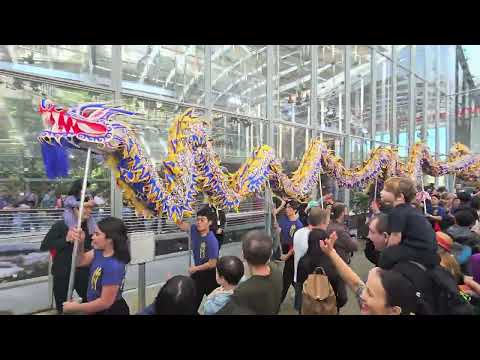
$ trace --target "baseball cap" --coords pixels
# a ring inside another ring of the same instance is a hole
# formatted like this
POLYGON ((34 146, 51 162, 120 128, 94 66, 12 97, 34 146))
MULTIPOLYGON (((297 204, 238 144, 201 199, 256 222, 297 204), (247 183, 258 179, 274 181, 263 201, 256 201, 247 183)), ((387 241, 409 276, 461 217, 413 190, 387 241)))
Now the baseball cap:
POLYGON ((319 202, 314 200, 310 200, 312 201, 308 202, 307 206, 305 211, 309 211, 311 208, 320 206, 319 202))
POLYGON ((452 245, 453 241, 451 237, 445 233, 439 231, 435 233, 437 244, 446 251, 450 253, 452 249, 452 245))

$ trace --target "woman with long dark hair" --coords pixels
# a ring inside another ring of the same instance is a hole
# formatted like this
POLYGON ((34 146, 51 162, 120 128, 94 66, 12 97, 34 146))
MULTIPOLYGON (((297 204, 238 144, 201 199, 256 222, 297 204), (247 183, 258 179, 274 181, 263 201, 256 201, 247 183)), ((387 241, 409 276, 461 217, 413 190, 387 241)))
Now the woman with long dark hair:
POLYGON ((97 223, 97 226, 92 237, 92 243, 93 249, 87 252, 83 251, 83 242, 85 238, 85 233, 81 230, 71 230, 70 235, 74 241, 80 241, 79 252, 77 264, 78 267, 90 266, 90 275, 87 293, 87 298, 88 302, 80 304, 73 301, 65 302, 63 306, 63 312, 80 312, 88 314, 117 315, 129 315, 129 308, 122 296, 126 270, 126 266, 130 261, 130 256, 128 240, 127 229, 123 221, 117 218, 111 217, 107 217, 97 223))
POLYGON ((342 259, 348 264, 351 262, 351 257, 354 252, 358 250, 358 242, 350 236, 349 231, 345 223, 345 219, 348 214, 348 211, 346 205, 342 203, 337 203, 333 205, 331 215, 331 221, 327 229, 328 236, 333 232, 337 233, 338 240, 336 242, 336 250, 342 259))

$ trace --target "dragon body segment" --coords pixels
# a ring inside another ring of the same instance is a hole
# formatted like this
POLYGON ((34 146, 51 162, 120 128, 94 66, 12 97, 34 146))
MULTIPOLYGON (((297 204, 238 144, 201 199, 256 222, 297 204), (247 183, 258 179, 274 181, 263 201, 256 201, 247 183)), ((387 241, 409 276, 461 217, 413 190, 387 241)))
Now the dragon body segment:
POLYGON ((462 143, 454 146, 447 161, 437 161, 432 158, 426 145, 419 142, 413 146, 406 163, 401 162, 395 149, 380 147, 372 151, 369 158, 361 165, 351 169, 345 167, 342 160, 338 157, 319 139, 313 139, 303 157, 297 170, 289 178, 283 171, 280 160, 276 158, 273 149, 266 145, 257 146, 244 164, 234 173, 228 173, 221 165, 208 134, 209 122, 197 115, 193 109, 189 109, 175 118, 168 132, 168 154, 163 163, 163 174, 161 175, 145 154, 133 128, 122 117, 136 116, 136 113, 103 104, 84 104, 68 109, 61 108, 46 100, 42 100, 39 109, 46 127, 39 135, 39 141, 54 146, 82 149, 91 148, 94 153, 102 155, 106 164, 113 172, 128 201, 147 216, 165 214, 175 222, 192 214, 194 203, 199 192, 205 192, 210 202, 220 208, 237 209, 242 201, 252 194, 262 191, 268 182, 274 192, 284 197, 305 200, 318 183, 319 175, 323 172, 336 179, 339 186, 350 188, 368 185, 376 178, 384 179, 393 176, 407 176, 416 179, 422 172, 436 177, 456 172, 460 176, 480 176, 480 157, 471 153, 462 143))

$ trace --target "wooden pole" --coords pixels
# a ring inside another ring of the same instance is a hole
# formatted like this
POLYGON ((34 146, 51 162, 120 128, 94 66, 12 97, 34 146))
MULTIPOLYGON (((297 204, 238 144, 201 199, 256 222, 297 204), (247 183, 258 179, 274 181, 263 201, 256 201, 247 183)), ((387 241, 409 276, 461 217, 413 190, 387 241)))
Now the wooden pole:
POLYGON ((424 193, 425 192, 424 187, 423 173, 422 172, 421 179, 422 193, 423 197, 424 213, 426 216, 427 212, 426 205, 426 201, 424 193))
POLYGON ((323 193, 321 177, 321 172, 319 172, 319 182, 320 194, 321 206, 323 210, 324 208, 323 193))
MULTIPOLYGON (((84 207, 84 202, 87 184, 87 180, 89 172, 91 154, 91 150, 92 149, 88 148, 86 161, 83 181, 81 193, 79 212, 77 226, 78 229, 81 229, 82 218, 84 207)), ((68 288, 67 297, 67 301, 70 301, 72 299, 74 284, 76 268, 77 257, 78 253, 78 241, 75 241, 73 246, 72 259, 70 273, 68 288)))

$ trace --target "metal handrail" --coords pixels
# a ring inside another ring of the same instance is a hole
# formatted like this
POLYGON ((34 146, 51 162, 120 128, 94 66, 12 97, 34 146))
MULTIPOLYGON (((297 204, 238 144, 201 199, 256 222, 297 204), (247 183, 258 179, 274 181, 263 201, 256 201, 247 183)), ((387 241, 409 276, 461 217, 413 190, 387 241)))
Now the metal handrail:
MULTIPOLYGON (((63 215, 64 209, 47 209, 43 208, 29 209, 0 209, 0 242, 16 240, 32 241, 33 238, 40 240, 55 222, 62 219, 63 215)), ((165 233, 175 233, 179 232, 177 226, 170 220, 165 217, 146 219, 136 216, 134 211, 128 208, 124 208, 122 216, 130 231, 143 231, 154 228, 160 232, 165 233)), ((239 208, 239 212, 229 212, 226 214, 227 222, 227 226, 243 222, 245 217, 259 217, 264 211, 264 203, 263 199, 251 199, 242 203, 239 208)), ((97 208, 93 211, 92 216, 98 219, 109 216, 111 212, 109 207, 97 208)))

